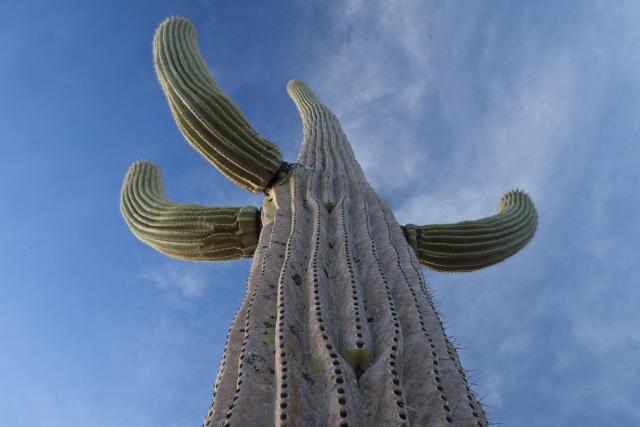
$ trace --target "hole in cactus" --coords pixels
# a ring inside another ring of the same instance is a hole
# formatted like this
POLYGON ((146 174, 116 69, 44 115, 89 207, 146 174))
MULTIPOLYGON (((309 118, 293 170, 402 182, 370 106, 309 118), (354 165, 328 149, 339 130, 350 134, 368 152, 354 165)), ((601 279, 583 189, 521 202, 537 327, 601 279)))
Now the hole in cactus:
POLYGON ((357 366, 354 370, 355 375, 357 380, 359 381, 360 378, 364 372, 364 370, 359 366, 357 366))
POLYGON ((328 201, 324 203, 324 206, 329 213, 331 213, 335 205, 332 201, 328 201))

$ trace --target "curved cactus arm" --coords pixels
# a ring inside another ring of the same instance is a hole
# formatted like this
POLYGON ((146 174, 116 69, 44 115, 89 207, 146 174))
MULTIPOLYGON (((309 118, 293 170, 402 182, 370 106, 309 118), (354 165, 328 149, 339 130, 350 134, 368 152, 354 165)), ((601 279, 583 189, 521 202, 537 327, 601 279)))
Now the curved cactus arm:
POLYGON ((222 91, 210 75, 198 48, 195 29, 187 19, 176 17, 165 20, 156 31, 153 43, 153 52, 155 69, 163 90, 167 98, 174 117, 180 130, 191 145, 227 177, 242 188, 257 193, 265 189, 281 166, 282 156, 277 146, 264 139, 253 129, 237 106, 222 91))
POLYGON ((124 218, 134 235, 143 242, 164 254, 177 259, 220 261, 252 257, 257 245, 260 228, 259 211, 254 206, 213 208, 195 205, 182 205, 171 202, 165 196, 159 170, 152 162, 141 161, 133 164, 129 169, 122 187, 120 209, 124 218))
POLYGON ((422 265, 433 270, 455 272, 474 271, 497 263, 516 253, 530 241, 534 234, 537 226, 537 214, 533 202, 527 194, 518 190, 513 190, 506 193, 500 200, 498 214, 477 221, 467 221, 446 225, 434 225, 418 226, 410 224, 403 227, 409 243, 414 249, 422 265))

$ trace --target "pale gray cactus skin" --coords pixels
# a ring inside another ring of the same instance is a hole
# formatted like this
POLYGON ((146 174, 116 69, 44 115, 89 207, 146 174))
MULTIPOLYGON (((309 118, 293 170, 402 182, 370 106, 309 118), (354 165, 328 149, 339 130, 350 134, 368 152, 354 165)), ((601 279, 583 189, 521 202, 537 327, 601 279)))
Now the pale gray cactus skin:
POLYGON ((258 221, 256 208, 209 208, 171 204, 163 195, 159 174, 152 164, 143 162, 132 166, 123 185, 121 211, 134 234, 153 247, 176 258, 217 260, 254 256, 244 300, 232 323, 214 389, 214 398, 203 424, 209 426, 487 426, 486 415, 470 388, 454 348, 447 338, 424 281, 420 264, 437 270, 466 271, 486 267, 513 254, 531 239, 538 221, 531 200, 521 192, 506 193, 499 215, 482 220, 446 225, 400 227, 388 206, 369 185, 336 118, 301 81, 290 81, 287 90, 300 111, 304 127, 302 146, 296 164, 282 163, 278 149, 258 135, 210 77, 198 51, 194 28, 184 18, 171 18, 162 23, 154 39, 155 67, 180 129, 195 148, 242 189, 266 193, 258 221))

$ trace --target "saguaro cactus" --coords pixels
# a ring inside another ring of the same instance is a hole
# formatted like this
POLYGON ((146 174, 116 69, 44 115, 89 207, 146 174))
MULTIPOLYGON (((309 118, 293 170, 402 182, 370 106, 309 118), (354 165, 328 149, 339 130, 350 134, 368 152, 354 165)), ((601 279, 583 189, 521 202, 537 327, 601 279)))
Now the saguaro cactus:
POLYGON ((537 219, 532 201, 521 191, 508 192, 502 199, 499 214, 480 220, 447 225, 399 226, 388 206, 369 185, 336 118, 301 81, 290 81, 286 89, 300 111, 304 127, 303 144, 296 163, 284 163, 277 148, 254 131, 235 104, 221 90, 208 73, 198 49, 194 27, 184 18, 169 18, 158 27, 153 44, 155 68, 179 128, 191 145, 231 180, 246 190, 266 193, 261 211, 253 207, 217 208, 174 204, 165 198, 158 170, 149 162, 136 162, 129 170, 122 189, 121 212, 137 238, 171 257, 196 260, 225 260, 243 257, 254 257, 245 298, 232 323, 215 385, 213 402, 203 424, 210 426, 402 426, 487 425, 485 414, 469 386, 455 350, 446 337, 423 278, 421 265, 443 271, 470 271, 499 262, 523 247, 534 235, 537 219))

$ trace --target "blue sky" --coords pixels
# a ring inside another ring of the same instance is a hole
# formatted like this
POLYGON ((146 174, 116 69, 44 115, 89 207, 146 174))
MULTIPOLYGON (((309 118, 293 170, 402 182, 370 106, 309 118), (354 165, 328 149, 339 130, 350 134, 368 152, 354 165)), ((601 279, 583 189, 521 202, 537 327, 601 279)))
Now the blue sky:
POLYGON ((182 15, 192 20, 199 31, 200 46, 214 76, 262 135, 279 145, 289 161, 296 159, 302 126, 284 87, 289 78, 303 79, 338 116, 370 181, 394 210, 399 223, 445 223, 491 215, 502 192, 515 187, 526 189, 537 204, 540 225, 536 237, 522 252, 501 265, 467 275, 424 272, 450 333, 462 347, 460 354, 492 421, 511 426, 640 426, 640 281, 638 275, 640 124, 640 4, 632 1, 532 2, 356 1, 178 1, 41 2, 30 0, 3 5, 0 17, 0 191, 3 197, 0 212, 0 424, 8 426, 198 426, 207 408, 228 326, 242 298, 250 261, 214 264, 171 261, 135 240, 118 214, 119 187, 130 163, 138 159, 153 159, 162 169, 168 195, 177 202, 216 205, 260 205, 260 199, 235 187, 193 151, 178 133, 153 72, 151 53, 152 31, 168 15, 182 15))

